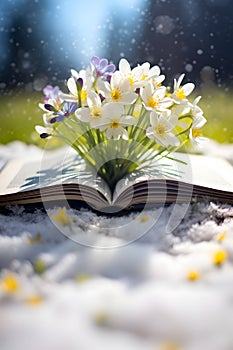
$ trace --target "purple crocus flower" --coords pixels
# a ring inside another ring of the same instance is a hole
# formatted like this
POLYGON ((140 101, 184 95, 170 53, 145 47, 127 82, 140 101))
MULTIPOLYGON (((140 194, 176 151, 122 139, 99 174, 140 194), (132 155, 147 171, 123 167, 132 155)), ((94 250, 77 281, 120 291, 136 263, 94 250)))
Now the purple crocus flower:
POLYGON ((43 89, 44 96, 45 94, 44 101, 45 103, 48 102, 49 99, 54 99, 60 101, 59 96, 59 94, 60 90, 58 86, 52 87, 54 86, 48 85, 43 89))
POLYGON ((104 76, 111 76, 115 70, 116 68, 114 64, 108 64, 108 60, 105 58, 100 59, 99 57, 95 56, 93 56, 91 60, 91 62, 95 68, 97 77, 104 76))
POLYGON ((50 123, 58 122, 62 122, 63 121, 65 117, 69 117, 71 114, 75 112, 78 107, 77 103, 75 102, 65 102, 62 107, 62 110, 55 112, 54 115, 55 117, 50 120, 50 123))

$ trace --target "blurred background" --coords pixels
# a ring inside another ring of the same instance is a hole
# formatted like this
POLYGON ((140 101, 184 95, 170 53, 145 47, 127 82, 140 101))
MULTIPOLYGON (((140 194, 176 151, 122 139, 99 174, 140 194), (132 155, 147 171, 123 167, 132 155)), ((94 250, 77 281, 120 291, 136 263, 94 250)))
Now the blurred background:
POLYGON ((104 0, 93 1, 68 0, 1 0, 0 5, 0 143, 7 143, 14 140, 21 140, 28 143, 40 144, 39 136, 34 132, 34 126, 41 123, 42 119, 38 104, 43 97, 42 90, 46 84, 57 85, 64 90, 64 80, 69 77, 70 67, 79 70, 86 66, 93 55, 106 57, 116 65, 123 56, 133 65, 148 61, 153 65, 158 63, 166 77, 165 85, 172 85, 174 77, 186 72, 186 81, 193 81, 197 87, 195 93, 203 96, 200 104, 209 123, 203 128, 204 135, 220 142, 233 142, 233 130, 232 126, 233 114, 233 52, 232 48, 233 36, 233 2, 229 0, 121 0, 114 1, 104 0))

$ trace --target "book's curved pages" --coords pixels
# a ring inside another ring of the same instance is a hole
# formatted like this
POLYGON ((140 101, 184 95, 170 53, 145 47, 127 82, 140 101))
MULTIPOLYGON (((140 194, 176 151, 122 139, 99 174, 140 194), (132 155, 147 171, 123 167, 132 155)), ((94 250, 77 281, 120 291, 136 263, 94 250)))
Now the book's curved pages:
POLYGON ((126 210, 136 209, 141 207, 159 205, 167 203, 179 203, 193 201, 210 200, 233 204, 233 168, 230 163, 222 159, 213 157, 176 153, 169 159, 165 158, 157 159, 147 169, 140 169, 122 179, 117 185, 112 194, 106 183, 91 170, 86 168, 84 161, 74 152, 66 148, 53 152, 46 150, 42 156, 31 161, 20 159, 15 159, 1 164, 0 173, 0 208, 16 205, 33 206, 34 208, 41 205, 47 206, 56 206, 67 203, 77 208, 84 206, 90 207, 95 211, 114 214, 126 210), (174 161, 173 157, 179 161, 174 161))

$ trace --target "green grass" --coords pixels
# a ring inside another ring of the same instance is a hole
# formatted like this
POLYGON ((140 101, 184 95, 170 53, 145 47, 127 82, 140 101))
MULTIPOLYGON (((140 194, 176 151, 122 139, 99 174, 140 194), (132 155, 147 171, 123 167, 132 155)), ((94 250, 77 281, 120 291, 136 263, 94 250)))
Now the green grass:
MULTIPOLYGON (((4 144, 16 140, 20 140, 27 143, 37 144, 43 147, 44 141, 40 139, 34 130, 34 126, 38 124, 42 126, 42 111, 39 109, 38 104, 43 97, 40 93, 27 94, 20 92, 13 92, 9 95, 0 97, 0 143, 4 144)), ((199 106, 204 110, 204 114, 208 121, 206 125, 203 128, 203 135, 222 143, 227 142, 233 143, 233 130, 232 126, 233 116, 233 92, 224 93, 220 90, 211 90, 202 94, 203 96, 199 106)))
POLYGON ((17 92, 16 93, 12 92, 12 96, 4 96, 0 98, 0 143, 6 144, 7 143, 14 140, 20 140, 29 143, 33 142, 34 125, 41 123, 42 119, 41 117, 41 113, 38 107, 38 103, 41 97, 40 94, 33 94, 27 95, 23 93, 17 92))
POLYGON ((233 91, 226 93, 220 91, 222 90, 214 90, 204 93, 202 98, 200 102, 200 106, 203 110, 207 121, 206 125, 203 128, 203 134, 211 139, 213 139, 221 143, 233 143, 233 91))

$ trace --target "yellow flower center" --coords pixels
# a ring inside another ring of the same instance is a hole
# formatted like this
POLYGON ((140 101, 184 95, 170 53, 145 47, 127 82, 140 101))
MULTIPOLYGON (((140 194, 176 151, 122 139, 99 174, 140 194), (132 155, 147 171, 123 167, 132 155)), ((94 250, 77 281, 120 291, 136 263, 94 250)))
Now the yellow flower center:
POLYGON ((151 96, 148 100, 148 106, 152 108, 155 108, 158 104, 158 102, 152 97, 151 96))
POLYGON ((116 89, 111 91, 111 96, 112 100, 116 101, 116 102, 122 99, 121 93, 119 89, 116 89))
POLYGON ((131 75, 129 78, 128 76, 129 83, 130 81, 130 86, 132 87, 135 82, 135 81, 131 75))
POLYGON ((91 117, 94 118, 99 119, 100 118, 102 114, 100 109, 94 107, 93 109, 92 107, 91 113, 91 117))
POLYGON ((87 91, 85 90, 81 90, 81 100, 84 101, 86 100, 87 96, 87 91))
POLYGON ((186 96, 182 87, 180 87, 175 93, 178 98, 181 99, 185 99, 186 97, 186 96))
POLYGON ((166 134, 166 127, 164 125, 160 124, 155 127, 155 131, 158 135, 162 135, 166 134))
POLYGON ((201 136, 201 131, 198 129, 192 129, 192 136, 195 138, 201 136))
POLYGON ((110 124, 110 128, 118 128, 120 125, 119 121, 115 120, 116 121, 112 121, 110 124))
POLYGON ((145 80, 148 76, 145 74, 143 74, 141 78, 141 80, 145 80))

